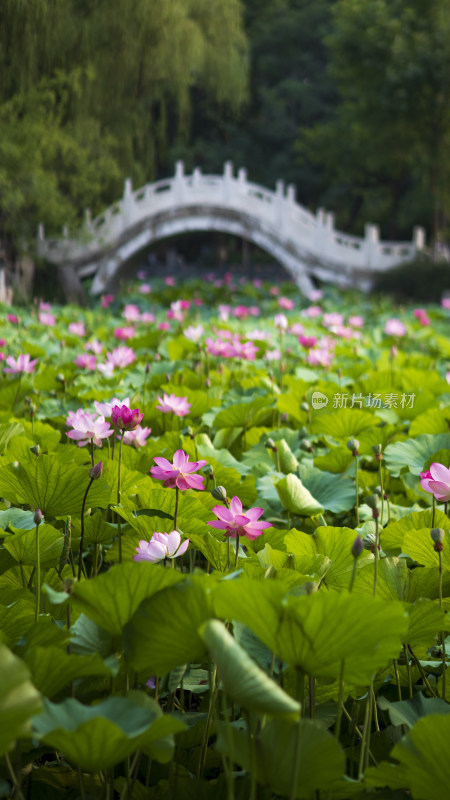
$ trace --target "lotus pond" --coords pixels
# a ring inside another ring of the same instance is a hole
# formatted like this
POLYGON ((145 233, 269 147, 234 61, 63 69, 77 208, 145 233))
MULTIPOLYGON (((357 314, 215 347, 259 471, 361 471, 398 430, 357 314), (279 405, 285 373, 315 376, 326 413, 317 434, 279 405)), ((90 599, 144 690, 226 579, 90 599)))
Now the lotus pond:
POLYGON ((379 798, 444 800, 450 784, 450 697, 448 613, 450 605, 450 301, 424 309, 394 308, 389 301, 325 290, 306 301, 292 284, 273 285, 226 278, 176 284, 174 279, 148 281, 144 274, 115 297, 107 294, 92 309, 35 303, 32 309, 0 309, 0 796, 23 800, 73 798, 244 800, 379 798))

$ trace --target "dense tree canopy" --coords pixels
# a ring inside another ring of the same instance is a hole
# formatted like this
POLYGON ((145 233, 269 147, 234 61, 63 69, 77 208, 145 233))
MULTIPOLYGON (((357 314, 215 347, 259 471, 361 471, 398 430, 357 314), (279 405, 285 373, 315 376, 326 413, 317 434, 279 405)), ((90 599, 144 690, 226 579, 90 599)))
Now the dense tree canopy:
POLYGON ((426 223, 435 237, 445 237, 449 214, 450 76, 450 0, 314 0, 166 0, 161 3, 147 0, 0 0, 0 238, 13 254, 32 241, 39 220, 49 232, 57 232, 63 224, 77 225, 86 206, 95 212, 119 197, 124 177, 131 177, 135 185, 171 173, 176 156, 207 171, 219 172, 226 158, 248 169, 251 179, 270 186, 279 178, 296 183, 298 200, 313 209, 320 205, 336 211, 339 227, 360 233, 365 222, 380 223, 384 237, 408 237, 414 224, 426 223))

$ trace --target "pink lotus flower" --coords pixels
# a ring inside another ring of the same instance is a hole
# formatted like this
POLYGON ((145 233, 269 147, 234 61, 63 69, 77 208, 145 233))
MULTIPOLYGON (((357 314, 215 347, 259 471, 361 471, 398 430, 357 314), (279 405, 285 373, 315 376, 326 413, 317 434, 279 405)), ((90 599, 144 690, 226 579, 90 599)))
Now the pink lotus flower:
POLYGON ((233 312, 233 316, 234 316, 238 319, 245 319, 249 314, 249 310, 247 306, 241 305, 239 305, 234 308, 233 312))
POLYGON ((41 311, 48 312, 51 310, 51 303, 47 302, 41 300, 39 304, 39 308, 41 311))
POLYGON ((249 540, 253 540, 262 534, 265 528, 270 528, 271 524, 263 521, 258 522, 260 516, 264 513, 264 509, 256 507, 249 509, 243 514, 242 503, 238 497, 234 496, 231 501, 229 509, 219 505, 211 508, 218 518, 218 520, 208 522, 213 528, 224 530, 227 537, 246 536, 249 540))
POLYGON ((9 366, 4 368, 4 373, 17 374, 30 373, 34 372, 38 359, 30 360, 30 354, 21 354, 16 359, 9 355, 6 361, 9 366))
POLYGON ((137 448, 145 446, 147 439, 151 432, 151 428, 139 425, 132 431, 128 430, 123 433, 123 443, 127 445, 133 445, 137 448))
POLYGON ((155 479, 162 480, 165 487, 177 487, 182 490, 190 488, 204 490, 204 476, 191 474, 206 465, 206 460, 200 460, 196 462, 189 462, 189 457, 181 448, 174 453, 172 465, 166 458, 160 457, 154 457, 157 466, 151 468, 150 473, 155 479))
POLYGON ((450 310, 450 297, 443 297, 441 301, 441 306, 445 309, 450 310))
POLYGON ((261 312, 260 311, 259 307, 255 306, 250 306, 248 309, 248 311, 249 315, 255 317, 259 316, 261 312))
POLYGON ((449 370, 446 374, 446 379, 447 383, 449 383, 450 385, 450 372, 449 370))
POLYGON ((163 413, 172 413, 176 416, 181 417, 188 415, 192 405, 187 401, 187 397, 177 397, 173 392, 169 395, 165 392, 162 399, 159 395, 157 398, 160 404, 155 407, 163 413))
POLYGON ((85 346, 85 350, 91 351, 95 354, 99 355, 103 352, 104 347, 103 343, 97 340, 93 340, 91 341, 86 343, 85 346))
POLYGON ((120 406, 116 405, 112 408, 111 417, 111 424, 116 428, 121 430, 132 431, 136 428, 143 418, 144 414, 137 409, 132 410, 126 405, 124 404, 120 406))
POLYGON ((90 413, 80 409, 75 413, 69 414, 68 419, 73 429, 66 434, 70 439, 77 440, 79 448, 85 445, 92 441, 96 446, 101 446, 102 439, 107 438, 115 432, 109 428, 109 423, 101 416, 94 420, 94 416, 90 413))
POLYGON ((2 339, 0 339, 0 347, 5 347, 7 344, 6 340, 2 339))
POLYGON ((430 321, 427 315, 427 313, 425 309, 419 308, 414 310, 414 317, 419 320, 420 324, 424 326, 430 325, 430 321))
POLYGON ((278 296, 280 291, 278 287, 276 286, 272 286, 269 291, 272 296, 278 296))
POLYGON ((264 358, 269 361, 278 361, 281 359, 282 355, 280 350, 278 349, 273 349, 275 350, 266 351, 264 358))
POLYGON ((198 307, 204 306, 203 305, 203 300, 200 298, 194 298, 193 300, 193 304, 198 307))
POLYGON ((319 348, 315 350, 314 349, 310 350, 308 354, 307 361, 310 365, 315 366, 322 366, 327 367, 331 365, 333 357, 333 353, 332 353, 327 349, 323 348, 319 348))
POLYGON ((253 285, 254 287, 259 289, 263 287, 262 280, 260 279, 257 278, 253 279, 253 285))
POLYGON ((312 290, 309 295, 309 299, 314 303, 322 299, 323 298, 323 294, 322 290, 316 289, 317 290, 312 290))
POLYGON ((396 336, 404 336, 406 333, 406 327, 398 318, 392 318, 386 321, 384 331, 387 335, 396 336))
POLYGON ((287 330, 288 326, 288 321, 286 316, 282 313, 275 315, 274 320, 274 324, 277 329, 281 332, 285 332, 287 330))
POLYGON ((38 317, 41 324, 49 327, 53 327, 56 323, 56 319, 54 315, 50 313, 44 311, 40 311, 38 317))
POLYGON ((120 346, 114 349, 111 353, 107 352, 107 360, 111 362, 114 367, 120 367, 122 368, 128 366, 136 360, 136 356, 134 352, 131 348, 124 346, 120 346))
POLYGON ((162 331, 169 331, 170 329, 170 323, 166 322, 160 322, 158 325, 158 329, 162 331))
POLYGON ((295 305, 294 301, 288 298, 284 297, 279 297, 278 302, 279 307, 285 310, 291 310, 293 309, 295 305))
POLYGON ((219 319, 225 323, 228 319, 231 311, 231 306, 224 304, 219 304, 218 308, 219 314, 219 319))
POLYGON ((186 539, 181 545, 181 537, 178 531, 175 530, 170 533, 161 533, 155 532, 149 542, 140 539, 137 554, 132 559, 136 561, 149 561, 153 563, 157 563, 168 558, 172 559, 183 555, 187 550, 189 543, 189 539, 186 539))
POLYGON ((344 319, 343 315, 337 312, 333 312, 329 313, 325 313, 323 317, 322 324, 326 327, 334 326, 338 326, 343 324, 343 319, 344 319))
POLYGON ((314 347, 317 341, 317 337, 311 336, 305 336, 301 335, 297 338, 302 347, 306 348, 304 349, 309 349, 314 347))
POLYGON ((125 306, 122 315, 127 322, 134 322, 140 320, 140 311, 138 306, 131 304, 125 306))
POLYGON ((311 318, 315 318, 321 316, 323 312, 322 311, 321 307, 313 305, 311 306, 301 312, 302 316, 305 316, 311 318))
POLYGON ((101 403, 97 401, 94 401, 94 406, 98 414, 107 417, 111 417, 112 410, 114 406, 125 406, 130 409, 130 402, 129 398, 125 398, 124 400, 120 400, 115 397, 110 401, 101 403))
POLYGON ((141 316, 141 322, 146 323, 154 323, 155 321, 155 315, 151 312, 143 312, 141 316))
POLYGON ((4 353, 2 352, 0 352, 0 362, 4 360, 5 360, 6 357, 4 353))
POLYGON ((198 342, 202 337, 204 333, 204 329, 202 325, 195 326, 190 324, 184 331, 184 336, 188 339, 193 342, 198 342))
POLYGON ((176 285, 175 284, 176 282, 174 277, 168 276, 164 279, 165 284, 172 287, 176 285))
POLYGON ((104 308, 108 308, 110 304, 114 301, 114 295, 112 294, 101 295, 101 307, 104 308))
POLYGON ((17 324, 19 321, 18 317, 16 315, 12 314, 8 314, 7 317, 7 321, 13 324, 17 324))
POLYGON ((96 370, 97 360, 95 355, 83 354, 79 354, 75 360, 74 358, 74 364, 79 367, 94 371, 96 370))
POLYGON ((426 491, 433 494, 436 500, 447 503, 450 499, 450 469, 439 463, 432 463, 428 471, 421 473, 421 487, 426 491))
POLYGON ((364 323, 364 318, 361 316, 357 315, 353 315, 348 318, 348 322, 352 327, 356 327, 358 328, 363 327, 364 323))
POLYGON ((118 339, 122 341, 126 341, 134 337, 136 332, 132 326, 126 326, 122 327, 114 328, 114 336, 118 339))
POLYGON ((150 284, 146 283, 143 283, 139 288, 139 292, 142 294, 148 294, 152 292, 152 288, 150 284))
POLYGON ((80 337, 84 337, 85 335, 85 327, 83 322, 73 322, 69 324, 69 332, 75 335, 80 337))
POLYGON ((293 335, 298 335, 296 336, 304 335, 304 326, 300 323, 296 323, 292 324, 289 329, 289 333, 293 335))
POLYGON ((136 277, 140 280, 145 280, 147 276, 147 274, 145 270, 141 270, 136 273, 136 277))

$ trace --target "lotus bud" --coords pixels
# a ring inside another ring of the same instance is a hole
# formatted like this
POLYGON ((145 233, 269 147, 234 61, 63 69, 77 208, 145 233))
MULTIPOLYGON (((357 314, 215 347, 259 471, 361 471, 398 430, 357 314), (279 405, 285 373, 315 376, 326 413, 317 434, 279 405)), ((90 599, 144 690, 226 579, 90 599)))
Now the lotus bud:
POLYGON ((364 502, 372 509, 377 509, 379 505, 379 499, 376 493, 364 497, 364 502))
POLYGON ((211 388, 211 380, 208 376, 205 380, 205 388, 207 389, 211 388))
POLYGON ((376 537, 374 533, 369 533, 364 536, 363 541, 364 549, 371 551, 373 551, 374 546, 376 541, 376 537))
POLYGON ((37 444, 29 448, 31 453, 32 453, 37 456, 39 456, 41 452, 41 449, 39 444, 37 444))
POLYGON ((287 412, 286 412, 281 415, 281 422, 285 423, 289 421, 289 416, 287 412))
POLYGON ((211 493, 212 497, 217 500, 221 501, 225 501, 227 498, 227 493, 225 487, 224 487, 220 485, 214 488, 211 493))
POLYGON ((372 451, 374 454, 376 460, 381 461, 383 460, 382 448, 382 444, 378 444, 371 447, 372 451))
POLYGON ((38 526, 40 525, 43 519, 43 515, 41 509, 40 510, 39 508, 35 510, 33 518, 35 525, 38 526))
POLYGON ((437 542, 443 542, 445 537, 445 533, 444 529, 440 528, 433 528, 430 532, 431 539, 436 543, 437 542))
POLYGON ((309 412, 310 411, 310 407, 308 403, 306 402, 302 402, 300 406, 300 409, 305 412, 309 412))
POLYGON ((398 354, 398 350, 396 346, 394 345, 393 345, 390 350, 389 359, 392 361, 396 358, 398 354))
POLYGON ((361 536, 359 534, 354 541, 351 550, 352 555, 356 559, 361 555, 365 548, 364 542, 361 536))
POLYGON ((160 361, 161 359, 161 355, 160 353, 156 353, 154 356, 154 360, 156 361, 160 361))
POLYGON ((151 367, 151 366, 148 362, 145 367, 145 373, 146 375, 149 374, 151 367))
POLYGON ((351 451, 353 456, 355 457, 359 455, 359 441, 355 438, 351 438, 347 443, 347 448, 351 451))
POLYGON ((103 464, 102 462, 98 462, 98 463, 92 466, 89 472, 89 475, 92 480, 98 479, 102 476, 103 470, 103 464))
POLYGON ((166 373, 165 378, 166 383, 169 383, 171 378, 170 374, 168 373, 166 373))
POLYGON ((377 496, 377 497, 381 497, 382 495, 382 490, 381 486, 378 486, 373 490, 373 494, 377 496))

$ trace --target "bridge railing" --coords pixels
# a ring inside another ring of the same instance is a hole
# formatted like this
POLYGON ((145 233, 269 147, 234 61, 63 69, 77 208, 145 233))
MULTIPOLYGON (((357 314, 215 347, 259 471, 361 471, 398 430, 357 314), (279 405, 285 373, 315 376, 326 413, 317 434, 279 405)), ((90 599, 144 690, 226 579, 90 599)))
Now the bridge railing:
POLYGON ((246 215, 268 229, 283 243, 302 254, 333 265, 381 271, 399 262, 411 259, 424 244, 423 230, 417 228, 412 242, 380 242, 378 227, 367 224, 364 237, 357 237, 335 230, 333 215, 319 208, 315 215, 296 202, 294 185, 285 188, 283 181, 277 181, 276 190, 272 191, 248 181, 246 169, 240 169, 235 178, 231 162, 225 163, 223 175, 204 175, 196 168, 191 175, 185 175, 183 163, 178 161, 174 176, 133 190, 130 180, 125 181, 123 197, 92 221, 88 212, 82 234, 76 239, 45 240, 43 230, 40 231, 38 247, 41 254, 55 262, 76 261, 83 257, 88 257, 116 244, 124 234, 146 220, 159 214, 183 212, 195 206, 219 209, 226 213, 246 215))

